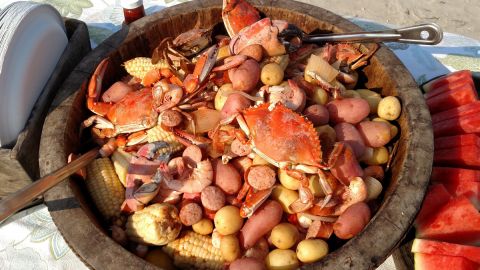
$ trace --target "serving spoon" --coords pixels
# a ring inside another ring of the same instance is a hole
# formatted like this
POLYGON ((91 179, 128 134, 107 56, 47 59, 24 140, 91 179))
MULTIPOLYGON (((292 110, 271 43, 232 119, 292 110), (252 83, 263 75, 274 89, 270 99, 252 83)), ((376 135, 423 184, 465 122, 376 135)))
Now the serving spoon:
POLYGON ((19 210, 26 206, 36 198, 68 177, 87 165, 99 155, 99 148, 94 148, 56 171, 38 180, 14 193, 0 200, 0 223, 19 210))
POLYGON ((404 43, 428 45, 434 45, 440 43, 443 38, 443 32, 440 26, 434 23, 426 23, 402 28, 377 31, 364 32, 344 33, 318 34, 309 35, 305 33, 299 28, 291 23, 286 29, 279 33, 279 37, 287 48, 290 51, 298 49, 302 43, 320 43, 333 42, 356 43, 396 42, 404 43))

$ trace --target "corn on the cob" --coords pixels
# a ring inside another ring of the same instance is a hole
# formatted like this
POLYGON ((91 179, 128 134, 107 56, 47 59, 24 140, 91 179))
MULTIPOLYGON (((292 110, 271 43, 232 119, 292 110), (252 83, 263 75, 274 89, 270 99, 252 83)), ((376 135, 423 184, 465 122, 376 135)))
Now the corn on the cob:
POLYGON ((132 76, 137 78, 142 79, 145 77, 146 73, 155 68, 156 69, 165 68, 169 68, 169 66, 167 62, 162 59, 156 64, 152 64, 152 62, 151 58, 145 57, 137 57, 132 59, 131 59, 123 63, 128 74, 132 76))
POLYGON ((184 149, 184 146, 179 142, 177 140, 173 134, 172 132, 166 131, 159 125, 158 125, 153 128, 147 130, 147 139, 149 143, 155 142, 158 141, 163 141, 169 144, 169 147, 164 148, 160 150, 160 154, 169 153, 174 153, 176 152, 184 149))
POLYGON ((179 235, 182 225, 179 217, 177 208, 171 204, 165 203, 158 204, 153 204, 141 210, 136 212, 128 218, 126 226, 126 234, 130 240, 138 243, 150 245, 164 245, 174 240, 179 235))
POLYGON ((109 158, 99 158, 90 163, 87 167, 87 173, 86 186, 95 204, 103 217, 106 221, 110 221, 114 218, 120 216, 120 208, 125 198, 125 190, 120 181, 109 158))
POLYGON ((123 185, 125 188, 126 186, 126 176, 128 172, 128 168, 130 161, 133 155, 120 149, 116 149, 112 155, 111 158, 116 173, 120 181, 123 185))
POLYGON ((188 231, 181 237, 163 247, 163 249, 173 260, 176 266, 183 269, 201 269, 205 270, 216 269, 223 269, 224 263, 225 262, 222 256, 220 249, 213 247, 211 239, 209 236, 201 235, 192 231, 188 231))

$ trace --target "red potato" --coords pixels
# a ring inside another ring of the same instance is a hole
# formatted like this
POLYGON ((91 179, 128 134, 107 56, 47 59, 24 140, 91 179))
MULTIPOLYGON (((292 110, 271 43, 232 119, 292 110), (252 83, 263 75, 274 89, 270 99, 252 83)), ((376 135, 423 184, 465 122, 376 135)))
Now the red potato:
POLYGON ((131 86, 121 81, 117 81, 119 82, 114 83, 110 88, 105 91, 102 96, 102 100, 105 102, 111 102, 116 103, 122 99, 128 93, 134 90, 131 86))
POLYGON ((223 120, 247 108, 251 106, 251 101, 247 98, 239 94, 234 93, 229 95, 221 111, 221 119, 223 120))
POLYGON ((265 165, 255 165, 257 166, 252 166, 247 173, 247 180, 250 185, 254 188, 258 190, 265 190, 270 188, 275 184, 276 180, 276 174, 274 170, 269 166, 265 165))
POLYGON ((262 60, 263 54, 263 49, 261 45, 257 44, 252 44, 242 49, 239 53, 241 55, 245 55, 250 57, 259 62, 262 60))
POLYGON ((242 270, 246 269, 251 270, 266 270, 265 264, 261 261, 253 258, 242 258, 236 260, 231 264, 230 265, 229 270, 242 270))
POLYGON ((235 90, 247 92, 251 91, 257 84, 260 79, 260 66, 258 62, 252 59, 248 59, 237 68, 229 70, 229 76, 232 83, 234 91, 235 90))
POLYGON ((231 144, 230 148, 232 152, 233 153, 239 156, 246 156, 251 153, 251 148, 248 144, 244 144, 237 139, 235 139, 231 144))
POLYGON ((214 170, 215 174, 214 181, 215 185, 219 187, 221 190, 227 194, 234 194, 238 192, 241 188, 243 183, 240 175, 236 168, 232 164, 228 163, 229 164, 223 164, 220 159, 216 159, 213 163, 214 170))
POLYGON ((263 261, 267 257, 269 252, 270 252, 269 248, 269 244, 265 237, 261 237, 254 246, 250 248, 245 251, 244 257, 253 258, 263 261))
POLYGON ((336 135, 337 141, 344 142, 348 144, 354 150, 356 158, 360 158, 364 154, 365 150, 365 144, 363 139, 361 135, 355 126, 349 123, 344 122, 342 123, 338 123, 334 128, 336 135))
POLYGON ((364 121, 357 124, 357 129, 361 135, 366 145, 375 148, 383 146, 387 144, 391 139, 391 132, 390 126, 388 123, 376 121, 364 121))
POLYGON ((183 225, 190 226, 196 223, 202 219, 202 208, 197 203, 191 202, 182 206, 179 213, 179 217, 183 225))
POLYGON ((382 167, 378 165, 372 165, 365 168, 364 169, 364 177, 370 176, 380 181, 383 180, 384 176, 384 171, 382 167))
POLYGON ((339 180, 345 185, 349 185, 351 179, 355 177, 363 177, 363 171, 357 160, 353 151, 351 147, 347 144, 342 152, 339 156, 336 162, 330 170, 333 176, 334 176, 339 180))
POLYGON ((245 223, 242 229, 240 230, 239 235, 240 242, 244 249, 247 249, 255 245, 260 238, 265 235, 275 227, 281 220, 283 212, 282 206, 278 202, 271 200, 267 200, 245 223))
POLYGON ((342 213, 334 224, 333 229, 336 236, 341 239, 349 239, 353 237, 363 230, 366 225, 367 225, 371 218, 371 211, 367 204, 363 202, 361 202, 352 205, 348 208, 342 213))
POLYGON ((210 210, 216 211, 223 207, 225 204, 225 195, 221 189, 215 186, 207 186, 201 193, 201 199, 202 205, 206 208, 210 210))
POLYGON ((312 122, 314 126, 318 126, 328 124, 329 120, 329 114, 328 109, 324 106, 320 104, 315 104, 306 108, 303 112, 306 118, 312 122))
POLYGON ((329 113, 330 119, 331 122, 336 123, 345 122, 353 124, 357 124, 369 115, 370 111, 370 107, 368 103, 365 99, 359 98, 345 98, 347 99, 336 100, 332 101, 327 104, 327 108, 329 113))

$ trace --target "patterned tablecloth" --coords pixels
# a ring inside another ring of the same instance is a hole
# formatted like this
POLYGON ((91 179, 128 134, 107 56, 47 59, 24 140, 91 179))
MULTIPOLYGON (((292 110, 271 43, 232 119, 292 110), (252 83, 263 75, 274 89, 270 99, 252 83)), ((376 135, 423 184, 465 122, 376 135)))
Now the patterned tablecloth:
MULTIPOLYGON (((45 205, 42 204, 21 212, 13 216, 0 225, 0 269, 7 270, 38 269, 87 269, 68 247, 52 220, 45 205)), ((435 46, 422 46, 391 43, 387 44, 403 62, 412 74, 419 85, 433 78, 453 70, 467 69, 480 72, 480 42, 475 40, 454 34, 446 33, 443 42, 435 46)), ((82 20, 87 23, 91 38, 92 47, 94 47, 120 28, 123 20, 123 15, 119 0, 77 0, 73 1, 53 0, 41 0, 37 2, 49 3, 58 9, 62 15, 82 20)), ((149 14, 185 1, 186 0, 144 0, 147 15, 149 14)), ((348 18, 367 30, 379 30, 385 28, 385 25, 356 18, 348 18)), ((391 256, 385 263, 378 268, 385 270, 395 269, 391 256)), ((14 1, 4 0, 0 2, 0 9, 14 1)))

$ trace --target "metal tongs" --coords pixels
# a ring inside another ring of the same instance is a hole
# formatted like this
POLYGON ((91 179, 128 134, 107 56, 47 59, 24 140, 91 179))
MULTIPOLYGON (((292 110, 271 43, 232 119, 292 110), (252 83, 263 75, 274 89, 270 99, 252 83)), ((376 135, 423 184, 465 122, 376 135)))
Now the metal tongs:
POLYGON ((289 24, 287 28, 280 33, 279 36, 285 46, 291 51, 299 48, 302 43, 318 43, 335 42, 358 43, 394 42, 429 45, 434 45, 439 43, 443 37, 443 32, 440 26, 434 23, 428 23, 408 27, 378 31, 365 32, 345 33, 319 34, 309 35, 305 33, 295 25, 289 24))

